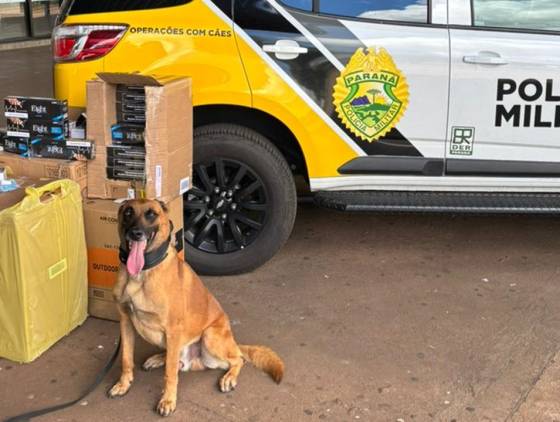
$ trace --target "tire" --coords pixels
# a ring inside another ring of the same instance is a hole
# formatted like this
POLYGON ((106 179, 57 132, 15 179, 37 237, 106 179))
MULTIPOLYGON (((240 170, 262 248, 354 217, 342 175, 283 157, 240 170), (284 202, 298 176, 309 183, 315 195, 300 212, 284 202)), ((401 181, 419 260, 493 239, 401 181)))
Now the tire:
POLYGON ((230 124, 214 124, 197 128, 194 133, 193 187, 185 196, 185 258, 197 273, 208 275, 230 275, 248 272, 260 266, 273 257, 289 238, 295 221, 297 206, 297 197, 294 179, 287 163, 277 148, 259 133, 241 126, 230 124))

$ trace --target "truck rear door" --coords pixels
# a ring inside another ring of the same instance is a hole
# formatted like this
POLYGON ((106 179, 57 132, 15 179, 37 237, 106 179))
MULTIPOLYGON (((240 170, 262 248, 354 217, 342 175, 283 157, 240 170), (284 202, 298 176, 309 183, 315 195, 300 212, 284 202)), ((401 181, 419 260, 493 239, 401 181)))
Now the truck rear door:
POLYGON ((539 177, 560 176, 560 5, 554 0, 449 0, 451 51, 451 78, 449 128, 447 151, 447 174, 456 176, 539 177))

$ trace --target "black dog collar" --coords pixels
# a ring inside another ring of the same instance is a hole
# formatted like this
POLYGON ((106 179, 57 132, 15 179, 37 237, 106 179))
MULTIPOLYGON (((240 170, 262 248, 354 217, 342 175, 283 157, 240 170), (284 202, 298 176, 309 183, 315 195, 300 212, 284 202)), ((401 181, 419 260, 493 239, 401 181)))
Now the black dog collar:
MULTIPOLYGON (((173 224, 170 220, 170 233, 168 238, 161 246, 154 250, 143 254, 145 263, 141 271, 145 271, 155 267, 165 260, 168 254, 167 252, 172 239, 173 229, 173 224)), ((129 251, 125 250, 122 246, 119 249, 119 258, 121 262, 126 265, 129 255, 129 251)))

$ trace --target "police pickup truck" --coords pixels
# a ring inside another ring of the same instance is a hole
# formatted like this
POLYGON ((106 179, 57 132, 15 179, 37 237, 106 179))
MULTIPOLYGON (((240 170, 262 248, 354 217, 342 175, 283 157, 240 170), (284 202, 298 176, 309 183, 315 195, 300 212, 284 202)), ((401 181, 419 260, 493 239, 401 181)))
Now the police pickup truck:
POLYGON ((305 179, 319 204, 345 210, 559 213, 560 209, 560 1, 554 0, 97 0, 65 0, 53 38, 56 94, 77 108, 85 106, 85 82, 101 71, 186 75, 194 79, 195 170, 192 190, 185 197, 186 256, 198 271, 217 274, 243 272, 264 263, 283 245, 292 230, 297 206, 294 174, 305 179))

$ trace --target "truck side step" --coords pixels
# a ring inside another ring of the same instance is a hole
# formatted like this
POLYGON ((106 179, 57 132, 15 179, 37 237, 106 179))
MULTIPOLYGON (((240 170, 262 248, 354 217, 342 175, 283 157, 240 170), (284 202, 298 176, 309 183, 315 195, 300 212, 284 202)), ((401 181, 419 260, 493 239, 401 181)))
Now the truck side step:
POLYGON ((369 211, 392 212, 437 212, 447 213, 451 212, 464 213, 553 214, 560 214, 560 194, 552 193, 500 193, 464 192, 420 192, 398 191, 341 191, 335 192, 326 191, 315 194, 315 203, 321 206, 342 211, 369 211))

